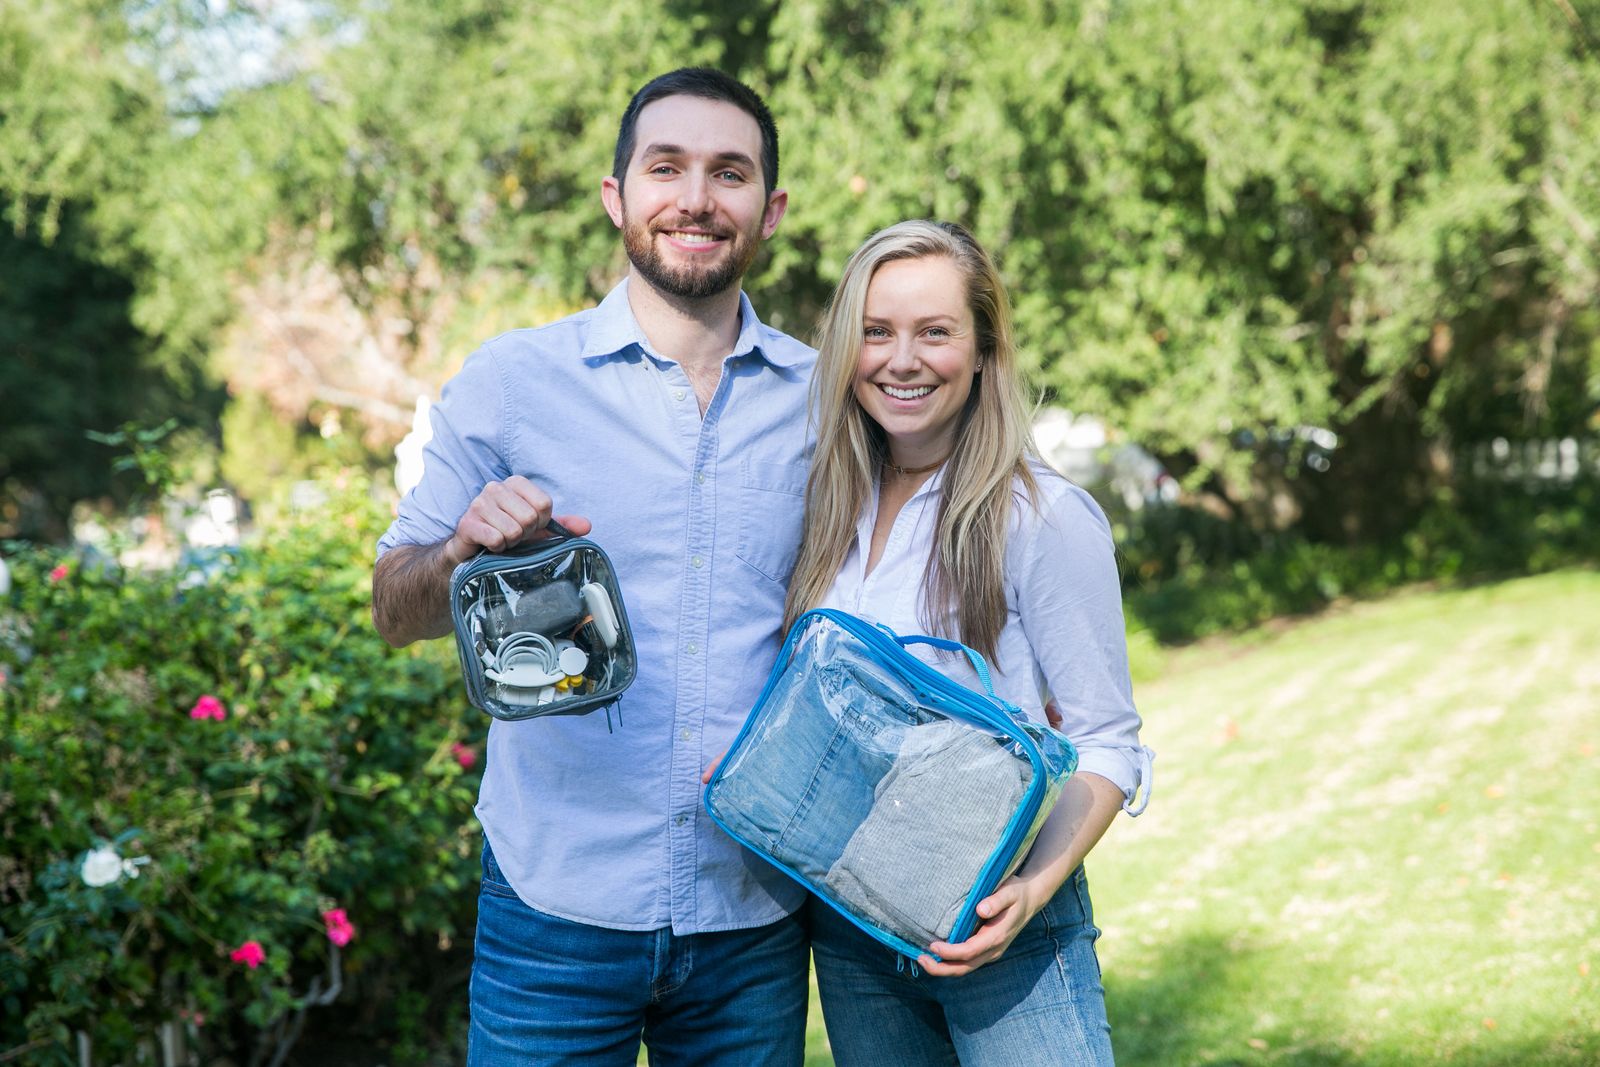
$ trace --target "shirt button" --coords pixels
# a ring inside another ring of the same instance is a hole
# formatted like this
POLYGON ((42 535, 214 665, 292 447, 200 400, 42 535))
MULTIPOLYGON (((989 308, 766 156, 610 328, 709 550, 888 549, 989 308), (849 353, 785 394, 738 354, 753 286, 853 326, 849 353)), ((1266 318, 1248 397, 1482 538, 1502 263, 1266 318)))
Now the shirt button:
POLYGON ((689 741, 691 738, 691 733, 687 728, 680 731, 680 738, 684 741, 689 741))
POLYGON ((680 814, 674 818, 674 824, 681 827, 687 823, 687 816, 680 814))
POLYGON ((688 654, 693 655, 697 654, 699 650, 698 644, 694 642, 689 642, 686 646, 686 650, 688 654))
POLYGON ((673 398, 678 401, 682 401, 686 395, 686 391, 682 389, 673 389, 673 398))
POLYGON ((697 472, 696 479, 697 484, 703 484, 706 480, 706 476, 704 472, 697 472))
POLYGON ((692 566, 698 569, 704 567, 704 562, 703 557, 697 555, 691 558, 692 566))

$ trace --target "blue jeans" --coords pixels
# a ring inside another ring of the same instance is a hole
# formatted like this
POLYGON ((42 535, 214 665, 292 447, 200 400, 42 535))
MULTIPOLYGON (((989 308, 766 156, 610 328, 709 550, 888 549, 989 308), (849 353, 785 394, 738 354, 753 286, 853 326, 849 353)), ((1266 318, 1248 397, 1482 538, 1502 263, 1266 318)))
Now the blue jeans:
POLYGON ((1019 935, 1002 958, 960 978, 935 978, 913 970, 904 960, 814 898, 809 905, 814 954, 825 1024, 837 1066, 962 1064, 966 1067, 1034 1067, 1043 1063, 1063 1067, 1109 1067, 1113 1061, 1099 965, 1093 946, 1097 936, 1086 880, 1081 866, 1019 935))
POLYGON ((561 919, 528 908, 506 882, 486 842, 472 979, 468 1067, 523 1067, 536 1064, 598 1064, 634 1067, 642 1036, 651 1064, 799 1066, 803 1059, 809 989, 806 934, 802 915, 748 930, 676 936, 668 929, 644 932, 620 931, 561 919))
POLYGON ((892 766, 908 726, 927 715, 894 693, 869 691, 860 679, 838 666, 816 667, 817 641, 801 644, 792 664, 768 700, 752 734, 724 764, 713 794, 712 810, 738 836, 820 885, 875 802, 875 787, 892 766))

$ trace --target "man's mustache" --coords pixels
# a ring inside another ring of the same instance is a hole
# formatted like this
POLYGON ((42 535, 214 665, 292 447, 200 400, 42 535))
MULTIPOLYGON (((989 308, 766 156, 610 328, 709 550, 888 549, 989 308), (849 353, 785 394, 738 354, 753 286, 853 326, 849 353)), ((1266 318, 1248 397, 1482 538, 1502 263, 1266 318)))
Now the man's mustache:
POLYGON ((711 225, 707 222, 686 218, 670 223, 656 223, 651 225, 651 233, 662 233, 680 229, 691 230, 722 239, 731 238, 735 234, 724 228, 711 225))

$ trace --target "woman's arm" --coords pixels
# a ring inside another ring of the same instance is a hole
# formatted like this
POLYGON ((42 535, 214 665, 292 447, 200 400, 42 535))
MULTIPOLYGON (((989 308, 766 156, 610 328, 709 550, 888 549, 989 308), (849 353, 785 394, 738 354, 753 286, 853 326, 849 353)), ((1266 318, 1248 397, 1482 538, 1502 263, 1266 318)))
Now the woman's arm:
POLYGON ((1038 666, 1057 704, 1061 729, 1079 750, 1079 763, 1021 867, 977 907, 981 926, 961 945, 932 944, 942 962, 924 956, 919 962, 932 976, 960 975, 1001 957, 1020 931, 1046 904, 1103 835, 1128 797, 1138 791, 1144 759, 1138 736, 1141 722, 1132 702, 1119 586, 1109 524, 1088 495, 1058 482, 1041 492, 1057 491, 1008 553, 1009 591, 1038 666))
POLYGON ((1087 773, 1070 777, 1023 865, 977 906, 980 925, 968 939, 957 946, 937 941, 929 948, 941 958, 937 961, 925 954, 917 962, 928 974, 939 977, 964 975, 1001 957, 1022 929, 1048 902, 1106 831, 1125 801, 1120 787, 1097 774, 1087 773))

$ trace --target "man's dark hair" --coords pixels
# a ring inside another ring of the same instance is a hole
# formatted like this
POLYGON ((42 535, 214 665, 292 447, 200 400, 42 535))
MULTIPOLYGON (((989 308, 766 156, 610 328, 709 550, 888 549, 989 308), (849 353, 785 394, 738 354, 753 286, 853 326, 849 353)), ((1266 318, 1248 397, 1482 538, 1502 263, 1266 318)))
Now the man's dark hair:
POLYGON ((635 93, 622 117, 614 155, 613 175, 620 185, 624 184, 626 171, 636 147, 636 131, 638 116, 645 106, 657 100, 676 95, 683 95, 732 104, 752 116, 760 129, 761 143, 760 161, 766 193, 770 194, 777 184, 779 163, 778 132, 770 111, 760 96, 743 83, 719 70, 697 67, 680 69, 656 77, 635 93))

